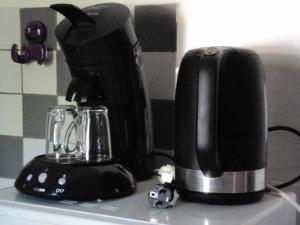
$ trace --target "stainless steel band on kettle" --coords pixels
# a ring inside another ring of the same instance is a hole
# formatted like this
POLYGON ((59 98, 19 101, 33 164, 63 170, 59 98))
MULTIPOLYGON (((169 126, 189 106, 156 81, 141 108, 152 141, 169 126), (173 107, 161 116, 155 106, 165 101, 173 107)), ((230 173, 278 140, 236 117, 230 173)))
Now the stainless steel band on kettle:
POLYGON ((186 189, 192 191, 206 193, 245 193, 252 192, 261 191, 265 189, 265 168, 255 170, 243 171, 225 172, 219 177, 211 178, 204 175, 201 170, 196 170, 184 168, 176 165, 176 186, 180 188, 186 189))

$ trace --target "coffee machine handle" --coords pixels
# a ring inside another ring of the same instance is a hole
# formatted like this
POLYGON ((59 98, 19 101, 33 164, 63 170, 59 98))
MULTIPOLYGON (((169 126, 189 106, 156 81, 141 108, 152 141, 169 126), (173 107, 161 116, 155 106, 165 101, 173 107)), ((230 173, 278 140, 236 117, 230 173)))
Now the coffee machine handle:
POLYGON ((95 21, 86 13, 79 8, 71 4, 54 4, 49 7, 52 9, 59 12, 60 13, 70 20, 73 25, 77 26, 87 26, 94 25, 95 23, 95 21))
POLYGON ((198 85, 198 96, 197 129, 197 138, 196 154, 198 163, 200 168, 205 176, 212 177, 218 177, 222 174, 220 158, 219 157, 217 141, 218 141, 217 134, 217 127, 218 115, 217 111, 218 91, 218 66, 219 66, 217 54, 218 53, 209 48, 201 55, 199 64, 198 85))

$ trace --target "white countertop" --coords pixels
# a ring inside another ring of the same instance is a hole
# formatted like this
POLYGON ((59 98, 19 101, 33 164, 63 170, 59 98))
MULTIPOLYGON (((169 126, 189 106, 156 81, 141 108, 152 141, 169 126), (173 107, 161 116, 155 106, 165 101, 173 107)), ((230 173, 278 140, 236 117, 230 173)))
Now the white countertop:
MULTIPOLYGON (((267 193, 260 202, 246 205, 230 206, 211 205, 187 202, 178 199, 175 208, 161 209, 153 209, 148 205, 146 194, 156 181, 150 180, 148 181, 139 183, 137 190, 134 194, 124 198, 117 199, 100 202, 93 201, 87 202, 58 201, 45 199, 21 194, 17 190, 12 187, 0 190, 0 225, 42 225, 63 225, 70 224, 74 225, 119 224, 135 225, 148 224, 154 224, 195 225, 199 224, 204 225, 263 225, 291 225, 296 224, 296 213, 294 209, 281 198, 267 193)), ((289 193, 294 197, 296 195, 289 193)))
POLYGON ((12 186, 14 185, 14 181, 15 181, 14 179, 4 178, 0 178, 0 189, 12 186))

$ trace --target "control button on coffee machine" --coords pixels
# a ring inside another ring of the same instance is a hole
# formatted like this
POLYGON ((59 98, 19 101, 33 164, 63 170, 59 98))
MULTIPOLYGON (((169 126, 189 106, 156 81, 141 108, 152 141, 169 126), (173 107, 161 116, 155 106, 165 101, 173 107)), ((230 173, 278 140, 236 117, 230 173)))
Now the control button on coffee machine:
POLYGON ((28 176, 26 178, 27 181, 30 181, 32 179, 33 175, 32 174, 28 174, 28 176))
POLYGON ((58 184, 60 185, 64 185, 66 182, 66 178, 64 177, 62 177, 58 179, 58 184))
POLYGON ((44 172, 40 174, 39 173, 38 180, 40 183, 45 183, 48 176, 47 173, 44 172))

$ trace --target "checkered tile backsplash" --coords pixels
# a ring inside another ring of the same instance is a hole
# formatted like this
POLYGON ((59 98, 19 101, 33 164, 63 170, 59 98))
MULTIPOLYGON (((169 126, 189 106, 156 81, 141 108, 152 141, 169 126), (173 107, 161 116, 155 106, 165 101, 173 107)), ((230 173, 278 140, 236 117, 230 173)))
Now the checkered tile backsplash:
MULTIPOLYGON (((47 108, 49 105, 64 104, 71 104, 64 101, 64 97, 70 80, 70 74, 62 52, 59 48, 54 33, 56 25, 63 17, 49 8, 1 8, 0 13, 0 25, 6 29, 0 36, 0 104, 2 108, 0 112, 0 177, 16 177, 23 166, 34 156, 45 153, 45 124, 47 108), (26 42, 23 31, 27 23, 32 20, 40 20, 46 25, 48 33, 45 43, 47 50, 47 60, 45 64, 39 65, 35 62, 23 65, 12 62, 10 55, 10 49, 13 43, 17 43, 19 47, 26 42)), ((173 149, 174 123, 175 68, 176 64, 176 39, 177 35, 176 4, 166 4, 164 5, 151 5, 137 6, 132 9, 136 25, 136 31, 141 43, 144 60, 144 65, 152 102, 155 145, 156 149, 173 149)))

